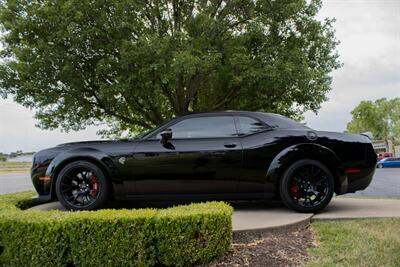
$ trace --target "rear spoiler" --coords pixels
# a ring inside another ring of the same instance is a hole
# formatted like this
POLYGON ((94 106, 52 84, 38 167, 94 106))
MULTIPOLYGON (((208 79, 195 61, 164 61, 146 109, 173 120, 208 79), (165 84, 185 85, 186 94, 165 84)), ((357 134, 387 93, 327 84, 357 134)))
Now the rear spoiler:
POLYGON ((365 133, 361 133, 359 134, 367 137, 371 140, 372 140, 373 136, 372 132, 363 132, 365 133))

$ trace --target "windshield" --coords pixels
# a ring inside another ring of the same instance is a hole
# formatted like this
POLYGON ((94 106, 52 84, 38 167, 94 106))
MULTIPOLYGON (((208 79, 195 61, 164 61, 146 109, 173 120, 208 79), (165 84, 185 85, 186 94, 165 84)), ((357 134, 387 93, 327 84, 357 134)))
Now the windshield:
POLYGON ((158 129, 161 126, 156 126, 158 127, 155 127, 151 129, 146 130, 141 133, 140 133, 133 138, 137 139, 140 139, 148 135, 149 135, 158 129))
POLYGON ((145 131, 141 133, 136 136, 135 135, 135 139, 140 139, 145 138, 151 135, 159 129, 165 125, 170 123, 176 119, 175 117, 174 119, 172 119, 161 124, 160 125, 148 130, 145 130, 145 131))

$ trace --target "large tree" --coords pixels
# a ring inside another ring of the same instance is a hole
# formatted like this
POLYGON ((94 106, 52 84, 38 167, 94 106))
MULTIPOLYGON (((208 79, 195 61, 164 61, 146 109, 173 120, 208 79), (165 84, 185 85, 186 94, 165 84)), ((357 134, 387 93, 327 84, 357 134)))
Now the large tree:
POLYGON ((111 127, 111 132, 118 134, 125 130, 151 127, 171 117, 193 111, 204 111, 228 109, 254 110, 276 112, 293 117, 299 117, 307 110, 317 111, 330 89, 331 80, 330 72, 340 66, 331 19, 317 20, 316 16, 321 6, 320 0, 229 0, 0 0, 0 24, 3 30, 0 72, 0 92, 4 97, 13 96, 15 100, 25 106, 35 108, 39 127, 50 129, 60 127, 66 130, 75 130, 101 122, 107 122, 111 127))
POLYGON ((396 145, 400 144, 400 98, 396 98, 389 100, 383 98, 375 101, 361 101, 359 105, 351 112, 352 116, 352 121, 347 124, 347 131, 355 133, 366 132, 371 132, 374 136, 375 139, 383 139, 387 146, 389 141, 396 145))

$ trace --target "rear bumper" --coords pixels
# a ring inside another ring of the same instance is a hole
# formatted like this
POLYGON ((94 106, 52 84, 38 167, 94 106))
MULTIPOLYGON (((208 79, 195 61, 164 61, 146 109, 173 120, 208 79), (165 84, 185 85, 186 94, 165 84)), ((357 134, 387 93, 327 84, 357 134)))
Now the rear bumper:
POLYGON ((344 174, 340 176, 339 182, 335 188, 335 194, 340 195, 348 193, 354 193, 354 192, 366 189, 370 184, 372 181, 376 168, 374 167, 368 167, 370 168, 363 169, 359 172, 351 173, 342 173, 344 174))
POLYGON ((375 167, 369 174, 361 177, 353 177, 353 179, 348 184, 347 193, 354 193, 354 192, 366 189, 370 184, 373 178, 373 176, 375 172, 375 167))
POLYGON ((377 160, 377 156, 371 143, 365 144, 365 153, 363 158, 356 159, 355 158, 348 162, 345 162, 344 166, 345 166, 346 183, 345 187, 348 187, 342 191, 341 194, 348 193, 354 193, 354 192, 366 189, 370 184, 373 178, 376 168, 377 160))

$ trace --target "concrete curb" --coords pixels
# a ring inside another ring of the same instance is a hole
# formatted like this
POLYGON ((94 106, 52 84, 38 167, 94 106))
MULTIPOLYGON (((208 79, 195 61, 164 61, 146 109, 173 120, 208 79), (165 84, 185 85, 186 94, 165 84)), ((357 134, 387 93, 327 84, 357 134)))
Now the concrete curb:
POLYGON ((259 228, 247 229, 233 230, 234 233, 239 234, 245 232, 247 233, 252 232, 262 232, 268 230, 266 231, 276 232, 280 232, 283 230, 300 228, 305 226, 309 224, 312 220, 313 215, 310 215, 308 218, 291 223, 285 224, 283 224, 279 226, 275 226, 259 228))
POLYGON ((254 239, 261 238, 267 234, 275 234, 290 231, 292 231, 304 228, 310 225, 313 215, 310 215, 310 217, 293 223, 286 224, 279 226, 267 227, 263 228, 251 229, 233 230, 233 240, 236 241, 249 241, 254 239))

